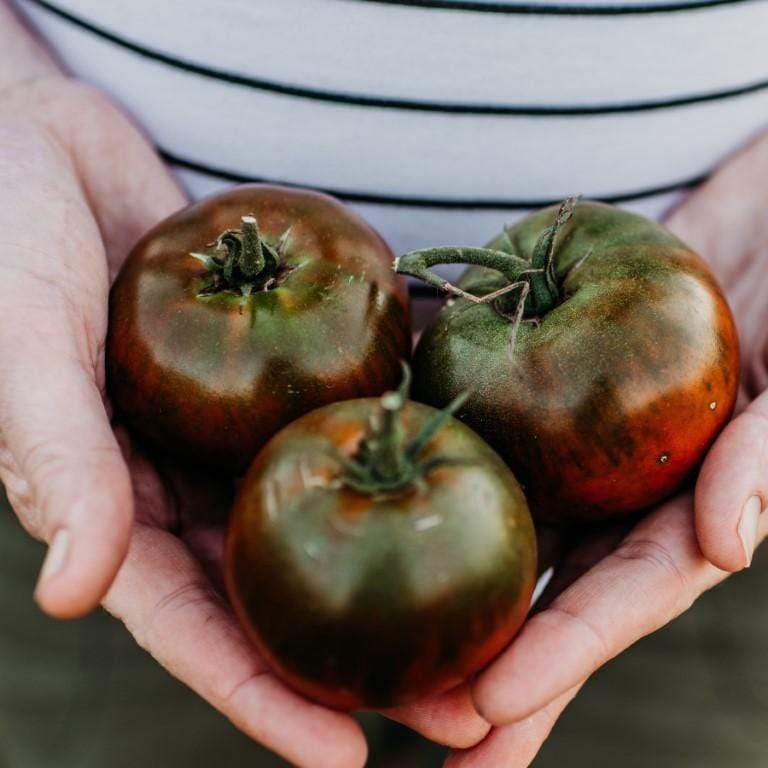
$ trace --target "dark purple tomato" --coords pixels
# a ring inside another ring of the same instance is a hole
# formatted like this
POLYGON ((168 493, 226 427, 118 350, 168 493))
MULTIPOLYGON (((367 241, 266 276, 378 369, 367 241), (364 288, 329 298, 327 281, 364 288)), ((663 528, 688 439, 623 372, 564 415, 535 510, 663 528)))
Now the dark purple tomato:
POLYGON ((381 400, 361 399, 326 406, 293 422, 267 444, 248 472, 231 516, 225 561, 228 591, 238 616, 260 652, 283 679, 296 690, 327 705, 342 708, 391 707, 448 689, 481 668, 509 643, 527 615, 536 575, 536 541, 525 499, 513 475, 493 450, 468 427, 424 405, 408 402, 398 393, 387 393, 381 400))
POLYGON ((112 289, 107 350, 109 393, 119 412, 140 437, 167 454, 235 472, 243 471, 260 447, 285 424, 320 405, 344 399, 379 394, 399 382, 400 360, 409 358, 410 340, 407 297, 401 279, 391 273, 392 254, 382 238, 358 216, 339 202, 323 194, 265 185, 247 185, 219 194, 179 211, 159 224, 138 243, 126 261, 112 289))

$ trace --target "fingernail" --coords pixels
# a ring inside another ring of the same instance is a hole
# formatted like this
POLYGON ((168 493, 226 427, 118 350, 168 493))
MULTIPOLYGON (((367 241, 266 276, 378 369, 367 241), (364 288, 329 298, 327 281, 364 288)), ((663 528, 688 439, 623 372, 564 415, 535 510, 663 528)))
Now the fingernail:
POLYGON ((746 564, 745 567, 749 567, 751 564, 757 540, 759 520, 762 510, 762 499, 758 496, 753 494, 744 505, 738 527, 738 531, 744 551, 746 564))
POLYGON ((70 535, 68 530, 64 529, 59 529, 53 538, 50 545, 43 564, 38 581, 37 589, 52 579, 63 569, 69 552, 70 540, 70 535))

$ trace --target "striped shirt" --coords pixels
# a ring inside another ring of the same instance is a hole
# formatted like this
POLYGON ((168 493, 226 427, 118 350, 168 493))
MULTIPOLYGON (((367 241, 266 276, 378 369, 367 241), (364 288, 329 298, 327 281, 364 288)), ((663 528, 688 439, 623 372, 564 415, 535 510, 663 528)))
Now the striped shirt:
POLYGON ((146 129, 192 196, 201 196, 236 181, 265 180, 324 189, 348 201, 399 250, 438 244, 480 244, 525 211, 579 192, 658 217, 738 146, 768 124, 768 0, 486 0, 166 0, 152 3, 123 0, 16 0, 73 73, 107 91, 146 129))

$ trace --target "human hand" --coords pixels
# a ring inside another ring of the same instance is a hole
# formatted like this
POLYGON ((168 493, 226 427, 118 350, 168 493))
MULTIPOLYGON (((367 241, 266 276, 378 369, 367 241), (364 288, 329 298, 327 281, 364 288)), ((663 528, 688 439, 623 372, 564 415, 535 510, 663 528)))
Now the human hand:
POLYGON ((739 153, 671 215, 666 224, 710 262, 727 294, 738 325, 742 349, 742 379, 737 415, 715 442, 702 467, 694 493, 686 493, 661 505, 633 527, 626 523, 594 528, 559 565, 541 606, 510 646, 474 683, 473 694, 478 710, 495 726, 483 742, 473 749, 454 752, 447 761, 448 768, 524 768, 531 763, 564 708, 591 674, 638 639, 658 629, 687 609, 700 594, 750 563, 754 547, 768 534, 768 515, 761 514, 768 503, 768 216, 768 135, 739 153))
MULTIPOLYGON (((157 661, 231 719, 238 728, 300 767, 361 768, 365 762, 366 746, 361 730, 350 716, 309 701, 285 686, 273 675, 243 633, 223 595, 221 563, 224 539, 222 523, 231 504, 232 483, 195 478, 159 461, 153 463, 134 448, 121 428, 117 430, 133 479, 136 514, 129 553, 103 605, 126 625, 139 644, 151 653, 157 661)), ((489 727, 474 711, 467 685, 442 695, 384 713, 443 744, 465 746, 482 740, 489 727)))
MULTIPOLYGON (((131 245, 150 227, 186 201, 141 133, 98 93, 65 78, 0 3, 0 267, 0 478, 24 528, 50 546, 36 591, 37 602, 49 614, 63 618, 79 616, 102 602, 161 664, 224 713, 247 734, 301 766, 362 766, 366 749, 361 730, 350 716, 311 703, 284 687, 267 670, 241 632, 217 586, 223 513, 231 489, 222 484, 199 483, 146 460, 123 432, 113 433, 104 392, 104 345, 109 285, 131 245)), ((436 741, 465 747, 481 739, 489 727, 475 712, 466 686, 447 694, 387 713, 436 741)))

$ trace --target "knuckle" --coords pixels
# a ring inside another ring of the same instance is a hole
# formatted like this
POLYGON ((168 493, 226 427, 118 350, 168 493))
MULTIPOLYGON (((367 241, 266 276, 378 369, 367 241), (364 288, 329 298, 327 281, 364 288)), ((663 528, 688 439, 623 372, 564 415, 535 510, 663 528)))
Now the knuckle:
POLYGON ((648 538, 630 538, 621 543, 613 553, 613 557, 626 561, 641 562, 659 572, 665 577, 671 578, 676 584, 678 593, 687 593, 690 587, 688 578, 677 562, 674 556, 665 545, 658 541, 648 538))
POLYGON ((255 668, 244 677, 235 682, 221 683, 215 695, 218 703, 222 711, 226 713, 238 711, 238 699, 248 688, 253 686, 261 677, 268 674, 265 669, 255 668))
POLYGON ((204 609, 204 614, 198 621, 201 626, 207 626, 216 620, 221 608, 221 599, 204 576, 196 576, 184 581, 164 594, 149 611, 143 624, 134 634, 141 647, 149 648, 167 633, 169 623, 183 619, 183 615, 191 609, 197 611, 204 609))
POLYGON ((543 613, 534 618, 544 618, 547 614, 559 623, 564 622, 590 643, 594 650, 594 654, 596 658, 595 663, 599 663, 612 657, 614 652, 608 639, 602 629, 584 615, 583 609, 575 610, 569 605, 566 599, 558 599, 543 613))
POLYGON ((19 475, 23 480, 26 491, 24 498, 26 502, 23 506, 25 518, 32 520, 37 534, 45 538, 52 528, 60 522, 51 511, 56 509, 55 503, 58 497, 55 480, 58 475, 71 469, 64 455, 43 438, 31 444, 19 463, 19 475))
POLYGON ((19 463, 22 474, 31 479, 36 485, 43 487, 49 484, 50 479, 66 468, 67 463, 64 452, 58 448, 56 444, 42 436, 29 443, 19 463))
POLYGON ((176 612, 181 608, 202 600, 201 590, 205 589, 201 581, 186 581, 167 592, 151 607, 147 611, 143 617, 124 615, 119 611, 112 614, 124 622, 140 647, 156 656, 155 644, 157 636, 162 636, 163 630, 163 625, 167 619, 167 614, 176 612))
MULTIPOLYGON (((196 639, 201 648, 216 652, 233 642, 245 644, 244 638, 234 623, 223 599, 208 580, 202 575, 195 575, 185 580, 162 596, 152 607, 141 621, 132 626, 126 622, 137 643, 169 668, 178 670, 180 660, 174 657, 175 651, 169 649, 168 638, 177 634, 189 621, 189 616, 194 614, 194 624, 199 630, 196 639)), ((234 682, 230 676, 216 676, 206 681, 206 696, 226 711, 246 686, 253 683, 264 671, 252 653, 247 652, 249 663, 245 669, 245 674, 234 682)))
POLYGON ((71 510, 67 505, 75 494, 79 478, 86 474, 97 479, 102 473, 106 462, 112 462, 116 456, 116 448, 97 443, 85 449, 79 448, 75 456, 71 446, 64 445, 41 434, 28 443, 18 461, 12 463, 15 468, 16 486, 25 489, 19 496, 25 500, 23 505, 26 510, 36 510, 35 515, 39 517, 43 532, 61 522, 60 518, 71 510))
POLYGON ((206 579, 200 577, 185 582, 161 597, 157 602, 152 610, 152 616, 155 617, 182 612, 192 607, 206 604, 211 601, 218 602, 218 596, 206 579))

